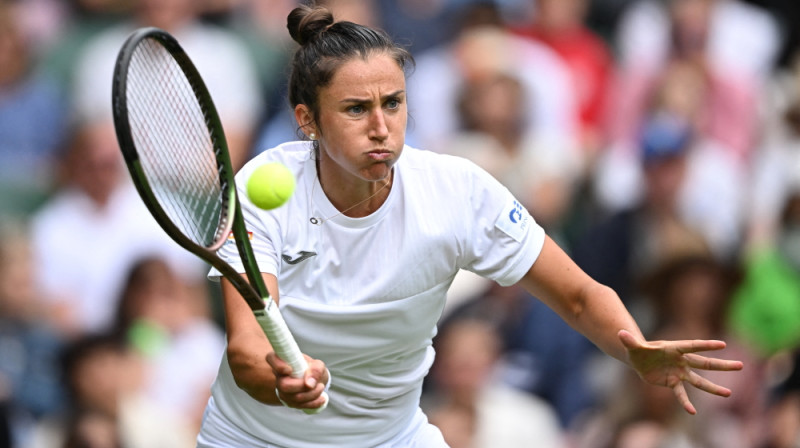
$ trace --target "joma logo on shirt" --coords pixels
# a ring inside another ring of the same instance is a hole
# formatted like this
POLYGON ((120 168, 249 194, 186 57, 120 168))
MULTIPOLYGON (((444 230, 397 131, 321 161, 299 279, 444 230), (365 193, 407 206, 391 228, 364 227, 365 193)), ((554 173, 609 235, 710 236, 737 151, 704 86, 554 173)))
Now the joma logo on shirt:
POLYGON ((293 265, 297 264, 307 259, 317 255, 316 252, 306 251, 301 251, 298 256, 293 259, 290 255, 284 254, 283 253, 282 258, 287 264, 293 265))

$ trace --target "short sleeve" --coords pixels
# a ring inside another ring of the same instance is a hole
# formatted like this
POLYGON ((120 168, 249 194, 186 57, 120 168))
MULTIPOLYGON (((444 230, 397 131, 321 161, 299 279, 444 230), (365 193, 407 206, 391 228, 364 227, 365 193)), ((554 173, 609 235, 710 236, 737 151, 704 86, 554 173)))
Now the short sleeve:
POLYGON ((465 261, 463 268, 493 280, 503 286, 509 286, 517 282, 526 274, 537 258, 543 246, 545 238, 545 231, 533 218, 519 200, 514 197, 508 189, 486 172, 474 165, 469 184, 469 202, 464 219, 472 224, 468 227, 467 236, 464 241, 465 261))

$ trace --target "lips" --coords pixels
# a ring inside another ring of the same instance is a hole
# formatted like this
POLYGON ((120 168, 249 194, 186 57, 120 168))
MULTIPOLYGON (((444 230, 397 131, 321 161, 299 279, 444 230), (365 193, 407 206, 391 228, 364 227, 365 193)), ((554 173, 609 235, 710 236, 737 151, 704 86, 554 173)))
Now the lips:
POLYGON ((385 160, 390 158, 394 155, 391 151, 387 150, 372 150, 374 151, 369 151, 367 154, 368 157, 374 160, 385 160))

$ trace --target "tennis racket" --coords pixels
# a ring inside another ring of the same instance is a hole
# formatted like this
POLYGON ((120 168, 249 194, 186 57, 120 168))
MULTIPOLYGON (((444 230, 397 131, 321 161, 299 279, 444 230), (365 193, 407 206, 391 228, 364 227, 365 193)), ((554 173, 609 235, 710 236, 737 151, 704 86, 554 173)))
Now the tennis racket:
MULTIPOLYGON (((117 136, 124 159, 139 194, 153 216, 167 234, 182 247, 209 263, 232 283, 250 307, 277 355, 292 366, 294 376, 302 377, 308 365, 264 283, 250 244, 235 186, 234 175, 222 126, 211 97, 195 66, 174 37, 159 28, 140 28, 128 37, 118 54, 113 80, 113 116, 117 136), (247 280, 215 253, 232 233, 246 272, 247 280)), ((327 393, 325 405, 315 409, 303 409, 308 413, 317 413, 327 406, 327 393)))

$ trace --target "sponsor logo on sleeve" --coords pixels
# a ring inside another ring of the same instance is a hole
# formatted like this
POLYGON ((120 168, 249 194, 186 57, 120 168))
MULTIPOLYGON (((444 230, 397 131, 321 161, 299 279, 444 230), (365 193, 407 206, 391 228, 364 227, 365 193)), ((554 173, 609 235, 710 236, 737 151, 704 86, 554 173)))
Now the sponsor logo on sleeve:
POLYGON ((511 200, 498 217, 495 223, 495 227, 502 231, 512 238, 517 242, 521 242, 530 223, 531 218, 527 210, 516 200, 511 200))

